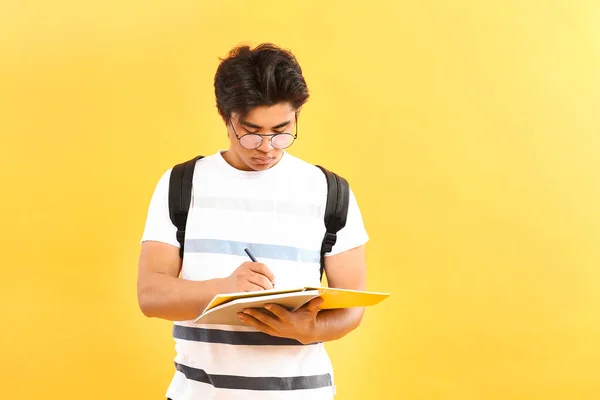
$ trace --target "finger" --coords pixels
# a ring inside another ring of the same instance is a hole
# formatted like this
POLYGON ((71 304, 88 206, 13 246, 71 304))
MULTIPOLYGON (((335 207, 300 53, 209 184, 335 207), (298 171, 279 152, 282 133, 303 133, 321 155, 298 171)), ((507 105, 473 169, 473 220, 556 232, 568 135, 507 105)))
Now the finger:
POLYGON ((261 274, 255 272, 251 272, 249 278, 248 276, 248 281, 258 286, 262 289, 268 290, 273 288, 273 285, 271 281, 265 276, 261 274))
POLYGON ((247 309, 243 309, 243 313, 252 317, 265 324, 272 328, 275 328, 279 322, 276 316, 272 314, 268 311, 254 308, 247 309))
POLYGON ((285 308, 279 305, 275 304, 265 304, 265 309, 272 313, 274 315, 279 319, 284 322, 288 320, 290 315, 290 311, 289 311, 285 308))
POLYGON ((319 310, 319 306, 323 303, 323 299, 320 297, 318 297, 312 300, 304 306, 304 308, 310 311, 314 311, 312 312, 319 310))
POLYGON ((250 270, 266 277, 270 282, 274 282, 275 280, 275 276, 273 272, 264 264, 260 263, 251 263, 250 266, 250 270))
POLYGON ((244 292, 256 291, 260 291, 265 289, 262 286, 255 284, 251 282, 246 282, 243 289, 244 292))
POLYGON ((252 316, 242 313, 238 313, 238 318, 247 325, 272 336, 277 336, 274 329, 268 325, 258 320, 252 316))

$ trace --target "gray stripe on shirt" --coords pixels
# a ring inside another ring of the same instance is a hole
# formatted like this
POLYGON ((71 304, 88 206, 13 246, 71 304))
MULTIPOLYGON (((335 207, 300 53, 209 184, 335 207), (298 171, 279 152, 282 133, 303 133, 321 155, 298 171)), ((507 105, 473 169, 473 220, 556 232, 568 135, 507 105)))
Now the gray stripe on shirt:
POLYGON ((237 345, 264 346, 303 346, 301 343, 293 339, 272 336, 262 332, 248 331, 231 331, 216 329, 211 329, 196 327, 191 327, 179 325, 173 325, 173 338, 197 342, 214 343, 237 345))
POLYGON ((227 375, 221 375, 209 374, 202 369, 193 368, 176 362, 175 366, 178 371, 184 374, 186 378, 192 380, 209 384, 217 388, 260 391, 265 390, 283 391, 290 390, 315 389, 332 386, 331 374, 289 377, 254 377, 227 375))

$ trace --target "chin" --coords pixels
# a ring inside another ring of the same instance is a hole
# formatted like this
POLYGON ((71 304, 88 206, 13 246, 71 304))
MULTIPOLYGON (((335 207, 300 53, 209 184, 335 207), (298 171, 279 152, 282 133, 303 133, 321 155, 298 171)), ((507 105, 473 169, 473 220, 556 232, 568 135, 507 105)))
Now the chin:
POLYGON ((266 170, 272 167, 273 164, 263 165, 257 165, 251 162, 247 163, 247 164, 250 169, 254 171, 261 171, 266 170))
POLYGON ((277 163, 279 157, 275 157, 269 158, 249 158, 245 161, 248 167, 254 170, 258 171, 265 170, 270 168, 277 163))

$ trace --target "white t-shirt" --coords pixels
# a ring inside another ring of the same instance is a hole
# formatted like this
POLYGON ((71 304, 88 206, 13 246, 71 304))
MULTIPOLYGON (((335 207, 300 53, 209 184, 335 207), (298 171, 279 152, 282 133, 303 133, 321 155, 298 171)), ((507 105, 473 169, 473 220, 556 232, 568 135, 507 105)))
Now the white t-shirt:
MULTIPOLYGON (((323 172, 315 166, 285 152, 277 165, 265 171, 241 171, 230 166, 219 152, 197 161, 194 173, 191 205, 187 222, 181 279, 204 280, 226 277, 249 258, 243 250, 247 246, 259 261, 264 263, 274 272, 277 289, 320 285, 320 251, 325 229, 323 218, 326 204, 327 186, 323 172)), ((166 395, 174 400, 203 399, 332 399, 334 385, 333 372, 329 358, 322 343, 303 345, 294 340, 269 336, 250 327, 194 324, 190 321, 175 321, 173 329, 176 351, 174 376, 166 395)), ((176 237, 176 228, 169 219, 168 192, 170 173, 169 169, 159 180, 151 200, 142 240, 160 241, 179 247, 176 237)), ((364 244, 369 240, 354 194, 351 189, 346 226, 337 233, 337 241, 328 257, 364 244)))

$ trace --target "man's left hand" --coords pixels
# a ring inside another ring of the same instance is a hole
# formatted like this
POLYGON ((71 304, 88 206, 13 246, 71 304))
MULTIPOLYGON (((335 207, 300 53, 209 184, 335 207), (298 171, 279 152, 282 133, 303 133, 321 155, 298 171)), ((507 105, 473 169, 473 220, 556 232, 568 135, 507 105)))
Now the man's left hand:
POLYGON ((246 309, 243 313, 239 313, 238 317, 248 325, 272 336, 291 338, 296 340, 303 344, 315 343, 315 333, 317 325, 317 315, 319 311, 318 307, 322 304, 323 299, 319 297, 314 299, 294 312, 290 311, 276 304, 269 304, 265 305, 265 309, 246 309))

